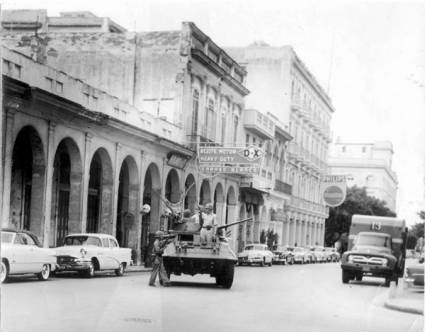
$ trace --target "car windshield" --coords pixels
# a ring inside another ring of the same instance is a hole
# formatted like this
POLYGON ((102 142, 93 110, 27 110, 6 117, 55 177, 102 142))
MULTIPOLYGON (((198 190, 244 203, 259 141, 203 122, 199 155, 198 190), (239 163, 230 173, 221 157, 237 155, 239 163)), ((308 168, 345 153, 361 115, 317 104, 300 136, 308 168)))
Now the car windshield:
POLYGON ((391 245, 389 236, 383 236, 372 234, 359 234, 357 238, 356 245, 367 246, 388 247, 388 249, 391 245))
POLYGON ((65 238, 64 243, 65 246, 69 246, 88 245, 92 245, 101 247, 102 246, 100 241, 97 237, 87 236, 70 236, 65 238))
POLYGON ((259 246, 249 245, 251 246, 246 246, 245 249, 246 251, 255 250, 264 250, 264 246, 259 246))
POLYGON ((14 235, 16 233, 6 232, 1 232, 1 243, 13 243, 14 235))

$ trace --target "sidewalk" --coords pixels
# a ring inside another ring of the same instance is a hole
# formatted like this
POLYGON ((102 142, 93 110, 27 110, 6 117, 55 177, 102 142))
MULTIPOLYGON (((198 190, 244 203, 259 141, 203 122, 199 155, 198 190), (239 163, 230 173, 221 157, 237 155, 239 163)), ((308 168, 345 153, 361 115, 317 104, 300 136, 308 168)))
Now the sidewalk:
POLYGON ((424 315, 424 291, 422 290, 409 289, 404 285, 404 281, 400 280, 398 285, 396 288, 395 283, 391 284, 388 296, 384 304, 387 308, 400 311, 416 314, 424 315))
POLYGON ((150 267, 146 267, 143 265, 133 265, 126 267, 126 272, 151 272, 152 268, 150 267))

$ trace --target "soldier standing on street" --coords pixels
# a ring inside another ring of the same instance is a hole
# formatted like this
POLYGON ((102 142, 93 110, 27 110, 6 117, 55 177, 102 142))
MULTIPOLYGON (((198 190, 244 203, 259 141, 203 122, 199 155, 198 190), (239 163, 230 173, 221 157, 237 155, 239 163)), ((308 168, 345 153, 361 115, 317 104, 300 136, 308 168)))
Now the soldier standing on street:
POLYGON ((162 238, 164 234, 162 231, 157 231, 155 234, 155 240, 153 246, 153 252, 154 258, 151 275, 149 283, 149 286, 155 286, 156 278, 158 274, 160 284, 165 287, 170 286, 170 282, 167 275, 165 268, 163 264, 163 260, 162 256, 164 251, 164 249, 167 244, 167 240, 162 238))

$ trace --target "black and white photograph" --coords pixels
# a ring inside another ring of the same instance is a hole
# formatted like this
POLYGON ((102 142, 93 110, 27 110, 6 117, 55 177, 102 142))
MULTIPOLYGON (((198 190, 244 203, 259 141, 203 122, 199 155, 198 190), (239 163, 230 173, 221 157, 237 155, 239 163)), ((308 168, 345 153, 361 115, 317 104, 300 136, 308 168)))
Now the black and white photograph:
POLYGON ((418 0, 123 0, 119 1, 5 0, 0 5, 1 108, 0 125, 0 219, 1 223, 0 332, 424 332, 425 188, 425 2, 418 0))

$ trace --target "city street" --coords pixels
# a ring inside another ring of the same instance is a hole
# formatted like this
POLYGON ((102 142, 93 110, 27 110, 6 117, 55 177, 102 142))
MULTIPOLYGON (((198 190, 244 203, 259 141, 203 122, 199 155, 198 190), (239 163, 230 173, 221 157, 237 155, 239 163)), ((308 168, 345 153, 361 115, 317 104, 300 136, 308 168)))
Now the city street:
POLYGON ((389 289, 382 286, 381 279, 365 278, 363 283, 341 284, 340 263, 262 267, 237 267, 233 287, 229 290, 218 288, 213 279, 206 276, 172 276, 172 288, 148 287, 149 272, 128 273, 123 277, 116 277, 111 274, 103 274, 91 279, 81 279, 74 275, 60 276, 43 283, 32 278, 13 279, 10 283, 2 285, 2 332, 39 331, 92 331, 257 331, 312 331, 339 331, 408 332, 423 331, 423 316, 394 311, 384 308, 383 303, 389 289))

